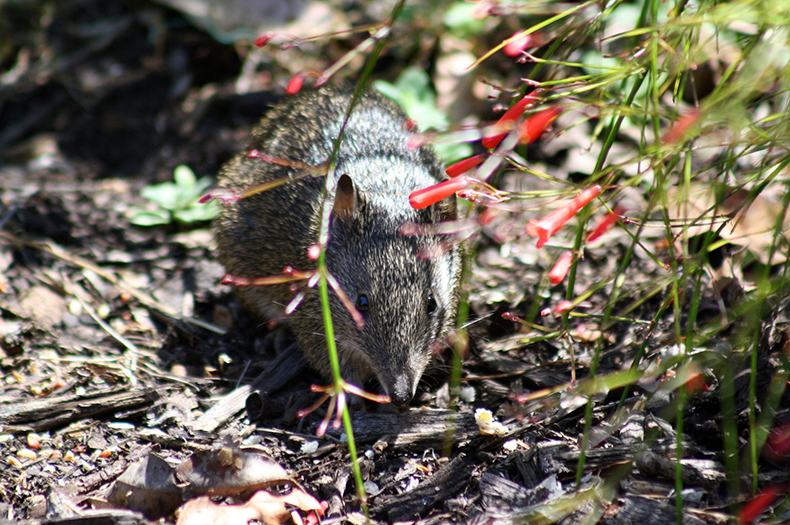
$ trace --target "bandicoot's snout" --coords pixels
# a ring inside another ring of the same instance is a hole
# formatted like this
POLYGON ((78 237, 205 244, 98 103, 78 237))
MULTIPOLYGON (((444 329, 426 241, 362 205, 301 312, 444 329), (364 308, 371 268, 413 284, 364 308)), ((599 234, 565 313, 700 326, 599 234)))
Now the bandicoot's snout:
POLYGON ((385 389, 390 397, 393 404, 398 407, 404 407, 408 405, 413 397, 414 393, 414 390, 412 386, 412 380, 406 373, 402 373, 395 378, 394 382, 389 387, 385 386, 385 389))

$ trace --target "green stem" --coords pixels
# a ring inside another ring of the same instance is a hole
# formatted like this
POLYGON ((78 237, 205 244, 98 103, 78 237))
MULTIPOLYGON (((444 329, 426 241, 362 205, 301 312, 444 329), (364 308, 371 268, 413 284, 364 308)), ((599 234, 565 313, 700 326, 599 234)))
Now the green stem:
MULTIPOLYGON (((339 363, 334 333, 329 300, 329 286, 327 276, 328 271, 325 264, 325 251, 322 251, 319 260, 319 269, 320 275, 319 290, 328 350, 335 389, 335 396, 344 395, 344 388, 345 382, 342 378, 339 363)), ((348 439, 348 445, 358 496, 365 514, 368 515, 367 499, 361 474, 349 411, 346 404, 342 414, 343 425, 348 439)))
MULTIPOLYGON (((345 395, 345 382, 342 378, 334 333, 329 300, 329 285, 327 277, 329 272, 326 263, 326 248, 329 236, 330 212, 331 204, 328 199, 328 187, 325 194, 321 226, 318 239, 321 250, 318 263, 318 271, 320 276, 319 291, 328 352, 334 387, 335 399, 341 395, 345 395)), ((345 129, 354 108, 365 87, 366 82, 387 40, 386 36, 377 40, 360 76, 337 138, 334 143, 329 162, 330 167, 326 176, 328 181, 334 179, 335 168, 334 163, 338 153, 345 129)), ((361 474, 352 426, 347 404, 343 404, 342 418, 347 438, 357 492, 364 513, 368 515, 367 499, 361 474)), ((390 29, 393 26, 406 1, 401 0, 392 10, 389 22, 390 29)))

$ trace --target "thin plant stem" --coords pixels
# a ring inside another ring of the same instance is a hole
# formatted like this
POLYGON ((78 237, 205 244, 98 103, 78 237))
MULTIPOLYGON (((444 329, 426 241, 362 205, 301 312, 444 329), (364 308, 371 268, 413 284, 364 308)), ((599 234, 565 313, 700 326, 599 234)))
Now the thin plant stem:
MULTIPOLYGON (((326 265, 326 247, 328 242, 331 205, 328 198, 328 183, 324 195, 324 206, 318 242, 321 247, 318 263, 318 271, 320 275, 319 286, 319 291, 331 370, 336 396, 344 396, 345 382, 342 378, 333 327, 329 298, 328 269, 326 265)), ((345 129, 355 105, 361 94, 377 60, 386 42, 386 37, 377 40, 366 63, 356 87, 337 138, 334 143, 328 164, 327 181, 333 180, 335 168, 334 163, 338 153, 345 129)), ((367 499, 360 469, 352 426, 347 403, 343 403, 341 416, 348 441, 348 445, 357 492, 364 513, 368 515, 367 499)), ((393 25, 397 19, 406 0, 402 0, 393 8, 388 24, 393 25)))
MULTIPOLYGON (((593 399, 591 395, 587 401, 582 439, 575 481, 578 489, 583 474, 586 458, 586 452, 592 420, 593 399)), ((600 172, 604 165, 609 152, 616 138, 624 118, 622 114, 612 120, 608 133, 600 153, 596 161, 596 165, 592 173, 593 178, 600 172)), ((619 279, 615 278, 614 295, 607 303, 604 319, 601 324, 601 329, 608 325, 608 320, 611 313, 611 307, 615 305, 619 279)), ((626 107, 631 105, 645 77, 639 74, 626 100, 626 107)), ((568 292, 566 297, 570 299, 573 295, 576 276, 577 264, 572 264, 568 280, 568 292)), ((581 220, 574 243, 574 250, 578 253, 581 244, 585 221, 581 220)), ((602 350, 600 341, 596 346, 595 355, 590 371, 591 378, 597 374, 597 366, 598 358, 602 350)), ((634 250, 635 242, 632 242, 627 255, 618 269, 618 275, 622 275, 634 250)), ((644 23, 645 11, 644 7, 639 20, 640 25, 644 23)), ((563 317, 563 322, 567 323, 568 318, 566 313, 563 317)), ((640 222, 639 231, 643 227, 645 220, 640 222)), ((624 85, 628 80, 623 80, 624 85)), ((627 388, 623 395, 626 396, 627 388)))
MULTIPOLYGON (((320 253, 318 269, 320 273, 319 290, 331 369, 334 381, 336 395, 345 395, 343 391, 344 381, 341 375, 331 315, 328 290, 329 288, 327 276, 328 272, 325 261, 325 250, 320 253)), ((366 516, 368 513, 367 500, 361 473, 358 462, 357 454, 349 412, 346 405, 343 410, 342 417, 345 432, 348 438, 348 445, 358 496, 366 516)))

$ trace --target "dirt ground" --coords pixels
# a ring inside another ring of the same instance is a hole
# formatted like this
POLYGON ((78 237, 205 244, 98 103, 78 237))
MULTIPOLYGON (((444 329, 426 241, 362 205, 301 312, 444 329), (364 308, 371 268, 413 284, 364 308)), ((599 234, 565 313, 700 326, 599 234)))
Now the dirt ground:
MULTIPOLYGON (((251 318, 224 285, 208 222, 131 225, 133 210, 151 205, 139 194, 144 187, 172 180, 175 167, 187 164, 198 177, 214 177, 222 164, 246 145, 252 126, 281 97, 291 72, 283 67, 283 49, 249 76, 246 47, 221 44, 176 11, 151 2, 0 3, 2 76, 0 84, 0 485, 0 520, 58 523, 173 521, 176 507, 207 493, 226 503, 241 502, 263 487, 280 494, 302 490, 324 503, 322 522, 364 522, 344 435, 331 427, 324 438, 315 438, 327 405, 301 419, 296 414, 319 398, 309 386, 326 382, 288 352, 288 336, 251 318), (255 79, 242 93, 242 78, 255 79)), ((640 252, 627 271, 622 307, 643 296, 627 316, 640 322, 614 322, 601 334, 594 323, 572 323, 572 333, 564 333, 561 317, 535 314, 565 298, 563 287, 549 287, 545 275, 553 261, 522 232, 531 213, 518 213, 495 221, 471 238, 469 337, 458 388, 451 389, 452 351, 442 352, 428 369, 408 412, 370 403, 354 411, 352 422, 372 522, 465 523, 605 523, 676 523, 677 398, 685 398, 682 471, 684 523, 727 523, 747 497, 748 475, 728 481, 722 449, 723 412, 734 413, 736 439, 745 447, 749 422, 747 361, 732 357, 735 407, 721 407, 721 378, 703 375, 704 390, 671 386, 671 373, 594 387, 583 379, 627 370, 637 355, 654 364, 671 360, 678 349, 673 311, 654 317, 670 293, 659 286, 664 268, 640 252), (506 428, 486 435, 475 421, 475 410, 484 408, 506 428), (539 324, 555 336, 542 338, 501 314, 508 312, 539 324), (581 445, 586 416, 590 423, 589 441, 581 445), (585 386, 572 388, 572 370, 585 386)), ((599 276, 611 273, 631 245, 629 236, 615 230, 588 250, 577 278, 578 288, 595 290, 582 306, 600 315, 611 289, 594 289, 599 276)), ((762 400, 776 368, 785 309, 779 305, 765 315, 756 391, 762 400)), ((430 50, 387 47, 373 76, 390 80, 409 63, 430 63, 430 50)), ((573 160, 561 141, 532 155, 554 172, 574 173, 573 160)), ((788 484, 790 474, 781 459, 760 459, 759 486, 788 484)), ((708 285, 702 289, 698 323, 720 314, 722 300, 708 285)), ((321 47, 329 64, 360 41, 353 34, 321 47)), ((738 343, 725 332, 713 354, 738 343)), ((777 407, 777 422, 787 418, 786 394, 777 407)), ((308 516, 314 503, 287 503, 308 516)), ((360 20, 377 15, 358 7, 360 20)), ((491 120, 491 106, 476 117, 491 120)))

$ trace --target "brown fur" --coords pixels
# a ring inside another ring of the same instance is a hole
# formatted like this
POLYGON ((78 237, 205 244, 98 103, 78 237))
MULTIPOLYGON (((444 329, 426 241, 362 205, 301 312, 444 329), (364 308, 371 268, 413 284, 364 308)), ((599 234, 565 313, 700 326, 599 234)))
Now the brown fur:
MULTIPOLYGON (((443 178, 440 164, 429 146, 411 150, 407 146, 409 135, 404 129, 404 116, 394 105, 377 94, 367 93, 359 101, 344 132, 328 197, 333 206, 326 265, 355 305, 362 294, 368 298, 364 329, 359 330, 335 294, 330 292, 331 311, 344 379, 361 385, 374 375, 397 405, 407 405, 430 357, 430 347, 445 336, 455 323, 461 267, 461 248, 441 249, 439 236, 403 236, 399 230, 404 222, 428 224, 456 218, 455 196, 421 211, 410 208, 407 198, 412 191, 435 184, 443 178), (418 251, 443 253, 433 258, 418 257, 418 251)), ((230 204, 214 222, 220 257, 230 275, 252 278, 280 274, 286 265, 301 270, 313 270, 317 264, 306 256, 308 247, 318 241, 326 176, 303 178, 230 204)), ((347 89, 327 88, 289 98, 268 112, 254 132, 250 147, 275 157, 317 166, 328 161, 351 97, 347 89)), ((287 321, 310 365, 329 378, 330 372, 318 291, 313 289, 287 321)), ((254 158, 242 152, 221 169, 220 186, 238 192, 270 180, 297 175, 301 170, 254 158)), ((283 308, 294 296, 288 285, 235 287, 238 295, 249 310, 264 318, 283 317, 283 308)))

